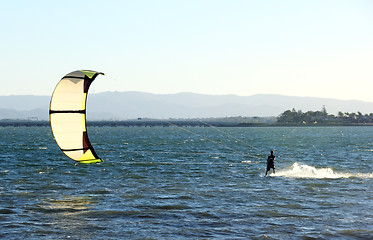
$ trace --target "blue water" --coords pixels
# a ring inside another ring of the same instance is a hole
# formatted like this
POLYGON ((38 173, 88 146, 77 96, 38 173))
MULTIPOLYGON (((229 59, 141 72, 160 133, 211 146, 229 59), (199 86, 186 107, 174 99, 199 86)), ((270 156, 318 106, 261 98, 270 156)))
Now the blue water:
POLYGON ((63 155, 57 146, 48 127, 2 127, 0 133, 0 239, 373 239, 373 127, 223 128, 206 128, 88 127, 90 138, 98 154, 105 162, 98 164, 76 164, 63 155), (266 156, 272 148, 276 151, 276 173, 264 178, 266 156))

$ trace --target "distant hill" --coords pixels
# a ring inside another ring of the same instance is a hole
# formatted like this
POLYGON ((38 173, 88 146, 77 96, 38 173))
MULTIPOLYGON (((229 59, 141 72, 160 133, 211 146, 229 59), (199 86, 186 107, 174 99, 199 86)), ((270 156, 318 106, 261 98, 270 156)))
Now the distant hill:
MULTIPOLYGON (((104 93, 89 94, 87 112, 87 118, 90 120, 120 120, 140 118, 197 118, 220 117, 245 116, 251 117, 256 116, 262 117, 267 116, 277 116, 286 110, 294 108, 305 112, 310 110, 315 111, 320 110, 324 104, 329 114, 336 114, 340 111, 345 112, 356 112, 369 113, 373 112, 373 102, 351 101, 321 98, 285 96, 279 95, 261 94, 250 96, 224 95, 210 95, 190 93, 166 94, 155 94, 140 92, 102 92, 104 93)), ((29 119, 48 120, 48 113, 50 96, 14 95, 12 96, 0 96, 0 119, 29 119)))

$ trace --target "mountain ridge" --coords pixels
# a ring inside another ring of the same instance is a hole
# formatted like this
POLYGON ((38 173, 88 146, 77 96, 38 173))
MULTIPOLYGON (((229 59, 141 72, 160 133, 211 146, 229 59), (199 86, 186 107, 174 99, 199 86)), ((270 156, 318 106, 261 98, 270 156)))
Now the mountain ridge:
MULTIPOLYGON (((290 109, 302 110, 304 112, 321 110, 324 105, 329 113, 336 114, 340 111, 345 112, 357 112, 368 113, 373 112, 373 103, 356 100, 342 100, 326 98, 306 97, 288 96, 276 94, 257 94, 249 96, 241 96, 232 94, 220 95, 211 95, 188 92, 184 92, 173 94, 157 94, 145 92, 130 91, 126 92, 110 91, 98 93, 90 93, 87 100, 87 120, 122 120, 140 118, 156 118, 160 119, 169 118, 199 118, 222 117, 246 116, 251 117, 256 116, 260 117, 277 116, 283 112, 290 109)), ((49 118, 48 113, 50 96, 22 95, 11 95, 9 96, 0 96, 0 119, 31 119, 46 120, 49 118)))

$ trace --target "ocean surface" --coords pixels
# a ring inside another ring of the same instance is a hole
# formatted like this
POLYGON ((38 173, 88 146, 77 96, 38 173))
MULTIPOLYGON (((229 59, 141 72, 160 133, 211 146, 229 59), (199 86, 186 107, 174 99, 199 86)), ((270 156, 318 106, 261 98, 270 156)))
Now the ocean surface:
POLYGON ((262 127, 258 128, 146 127, 88 127, 90 139, 98 154, 105 162, 97 164, 76 164, 60 151, 54 140, 49 127, 1 127, 0 135, 0 239, 373 239, 373 127, 262 127), (276 173, 265 178, 266 158, 272 148, 276 153, 276 173))

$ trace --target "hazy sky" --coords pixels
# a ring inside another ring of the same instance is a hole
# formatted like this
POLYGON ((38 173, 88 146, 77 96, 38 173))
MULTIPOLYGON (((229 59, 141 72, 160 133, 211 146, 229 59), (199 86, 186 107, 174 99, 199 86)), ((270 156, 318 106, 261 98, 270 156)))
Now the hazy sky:
POLYGON ((250 95, 264 93, 300 96, 324 97, 342 99, 355 99, 373 102, 373 1, 355 0, 269 1, 220 0, 116 1, 107 0, 97 1, 68 1, 27 1, 16 0, 0 2, 0 27, 1 31, 0 58, 1 78, 0 95, 12 95, 27 94, 50 95, 60 78, 73 70, 88 69, 102 71, 107 75, 98 78, 92 86, 92 92, 110 91, 142 91, 156 93, 194 92, 198 93, 250 95))

